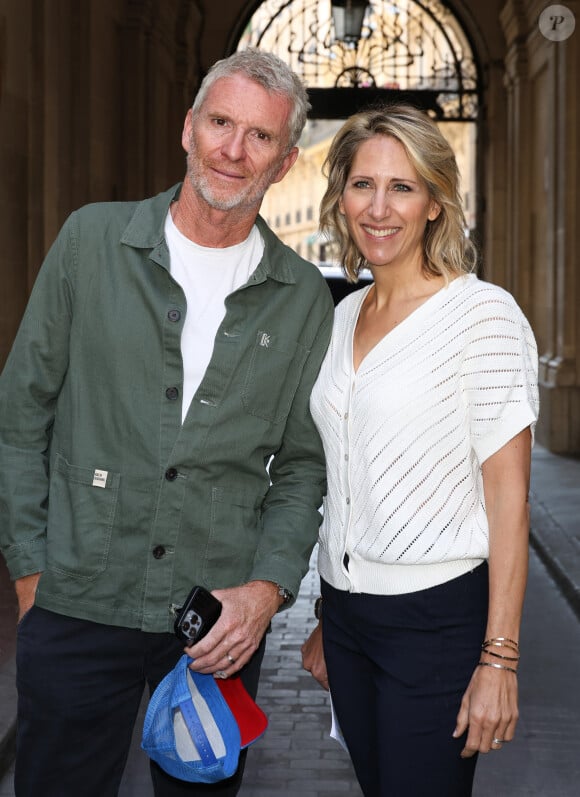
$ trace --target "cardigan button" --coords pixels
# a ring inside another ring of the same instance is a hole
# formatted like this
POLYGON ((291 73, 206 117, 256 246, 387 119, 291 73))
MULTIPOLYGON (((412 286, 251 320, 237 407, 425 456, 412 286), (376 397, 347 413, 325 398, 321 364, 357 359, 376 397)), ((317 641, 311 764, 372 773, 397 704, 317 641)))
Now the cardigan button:
POLYGON ((181 318, 181 313, 179 310, 175 309, 170 309, 167 314, 167 318, 172 322, 178 322, 181 318))
POLYGON ((179 396, 179 391, 177 387, 169 387, 165 392, 166 398, 173 401, 177 400, 179 396))
POLYGON ((172 467, 165 472, 165 476, 166 480, 170 481, 174 481, 177 477, 178 476, 178 472, 176 468, 172 467))
POLYGON ((154 558, 157 560, 162 559, 166 552, 165 547, 161 545, 157 545, 153 550, 152 553, 154 558))

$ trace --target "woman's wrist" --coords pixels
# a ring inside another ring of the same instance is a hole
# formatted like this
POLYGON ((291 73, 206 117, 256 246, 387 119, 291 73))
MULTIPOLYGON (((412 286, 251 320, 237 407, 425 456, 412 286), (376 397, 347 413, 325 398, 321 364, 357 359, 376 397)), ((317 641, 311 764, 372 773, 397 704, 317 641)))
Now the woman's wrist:
POLYGON ((482 644, 479 665, 507 671, 517 673, 520 656, 519 643, 515 640, 509 637, 498 636, 500 637, 488 637, 482 644))

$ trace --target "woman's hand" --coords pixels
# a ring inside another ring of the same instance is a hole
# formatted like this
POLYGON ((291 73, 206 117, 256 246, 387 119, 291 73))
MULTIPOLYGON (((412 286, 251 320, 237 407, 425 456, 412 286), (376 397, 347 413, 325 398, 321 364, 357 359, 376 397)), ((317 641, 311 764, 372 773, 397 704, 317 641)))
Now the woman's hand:
POLYGON ((324 656, 322 638, 322 626, 320 621, 301 648, 303 668, 311 673, 312 675, 325 690, 329 690, 327 671, 324 656))
POLYGON ((461 756, 465 758, 471 757, 478 752, 487 753, 492 749, 499 750, 503 743, 511 741, 514 737, 518 716, 518 694, 517 675, 509 670, 502 670, 491 667, 478 666, 463 697, 453 736, 457 738, 468 730, 467 740, 461 756))

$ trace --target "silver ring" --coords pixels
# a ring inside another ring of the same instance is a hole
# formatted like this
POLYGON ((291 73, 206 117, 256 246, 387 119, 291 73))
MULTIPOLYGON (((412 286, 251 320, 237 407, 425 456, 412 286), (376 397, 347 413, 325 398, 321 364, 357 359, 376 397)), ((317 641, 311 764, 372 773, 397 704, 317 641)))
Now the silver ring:
POLYGON ((236 660, 232 657, 230 653, 227 653, 226 656, 230 664, 233 665, 236 663, 236 660))
POLYGON ((218 679, 224 680, 228 678, 228 676, 226 672, 222 670, 218 670, 214 673, 214 677, 218 679))
POLYGON ((492 742, 494 744, 501 744, 505 743, 506 740, 502 739, 494 738, 492 742))

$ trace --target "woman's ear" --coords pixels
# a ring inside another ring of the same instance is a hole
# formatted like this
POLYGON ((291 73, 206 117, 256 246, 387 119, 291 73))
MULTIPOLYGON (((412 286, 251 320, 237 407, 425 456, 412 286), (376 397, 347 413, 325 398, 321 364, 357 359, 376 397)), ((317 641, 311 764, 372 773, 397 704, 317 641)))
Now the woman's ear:
POLYGON ((433 221, 437 219, 441 212, 441 207, 436 201, 432 200, 428 216, 428 221, 433 221))

